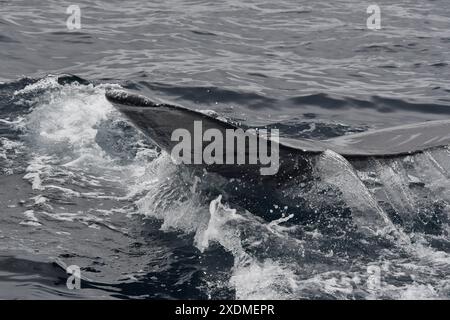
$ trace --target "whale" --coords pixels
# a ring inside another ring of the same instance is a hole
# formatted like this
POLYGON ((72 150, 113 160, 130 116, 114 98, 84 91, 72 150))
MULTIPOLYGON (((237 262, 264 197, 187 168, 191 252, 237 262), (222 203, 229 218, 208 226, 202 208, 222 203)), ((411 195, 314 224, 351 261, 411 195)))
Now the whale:
MULTIPOLYGON (((300 158, 310 155, 323 153, 327 150, 331 150, 347 159, 376 158, 396 157, 415 154, 430 149, 450 145, 450 119, 430 121, 387 128, 346 135, 335 138, 323 140, 280 138, 272 143, 279 143, 280 157, 284 163, 280 175, 300 166, 300 158)), ((183 128, 190 132, 194 131, 194 121, 201 121, 205 129, 215 128, 223 132, 228 129, 238 130, 238 125, 231 121, 209 114, 172 104, 162 103, 156 103, 147 97, 122 90, 115 89, 106 91, 105 97, 139 129, 145 133, 151 140, 164 150, 169 151, 175 146, 175 142, 171 140, 171 135, 176 129, 183 128)), ((218 171, 225 175, 242 174, 249 172, 258 173, 247 165, 237 165, 238 169, 225 166, 203 165, 212 171, 218 171)))
MULTIPOLYGON (((226 178, 239 179, 239 187, 247 186, 244 206, 250 210, 264 201, 278 203, 277 207, 295 209, 293 196, 285 192, 277 192, 293 185, 306 185, 312 178, 313 173, 319 166, 325 174, 324 179, 335 180, 340 176, 356 189, 363 186, 355 174, 351 174, 352 168, 348 161, 368 161, 372 159, 385 159, 403 157, 450 145, 450 120, 438 120, 404 125, 352 134, 324 140, 319 140, 278 137, 275 141, 266 136, 270 144, 277 144, 279 159, 279 169, 275 174, 264 176, 260 174, 261 164, 190 164, 189 166, 216 173, 226 178), (248 200, 253 193, 253 201, 248 200)), ((215 129, 225 134, 226 130, 237 130, 242 127, 237 123, 213 113, 206 113, 170 103, 156 102, 148 97, 122 89, 111 89, 106 91, 105 97, 111 104, 159 147, 169 153, 175 146, 177 142, 172 140, 172 133, 180 128, 193 133, 196 121, 201 121, 204 130, 215 129)), ((380 230, 395 229, 389 218, 382 210, 368 209, 352 214, 352 218, 358 222, 358 226, 377 234, 380 230)), ((278 219, 291 211, 286 210, 282 213, 266 215, 262 218, 269 220, 278 219)), ((351 191, 346 197, 349 202, 353 201, 351 191)), ((234 149, 232 157, 236 158, 239 156, 234 149)), ((250 153, 248 148, 239 152, 250 153)), ((373 204, 371 208, 377 208, 377 204, 373 204)), ((257 130, 254 135, 259 135, 257 130)))

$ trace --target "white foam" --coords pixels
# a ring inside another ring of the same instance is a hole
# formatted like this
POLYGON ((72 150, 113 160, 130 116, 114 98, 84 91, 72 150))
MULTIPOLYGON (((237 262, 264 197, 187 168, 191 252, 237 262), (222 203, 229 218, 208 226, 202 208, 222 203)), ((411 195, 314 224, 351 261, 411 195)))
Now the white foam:
MULTIPOLYGON (((242 234, 239 226, 250 229, 259 225, 262 231, 274 233, 279 232, 275 228, 292 217, 287 217, 271 223, 261 223, 257 220, 253 221, 250 216, 245 216, 237 213, 237 211, 221 203, 222 196, 219 197, 211 201, 209 210, 210 216, 208 226, 204 229, 199 228, 195 238, 197 247, 202 251, 207 249, 211 241, 219 242, 225 249, 233 254, 235 260, 230 281, 230 286, 235 290, 237 299, 286 299, 295 297, 295 292, 297 289, 296 280, 297 276, 290 266, 268 259, 261 261, 248 252, 242 246, 242 234)), ((262 238, 255 239, 254 246, 265 245, 258 242, 265 236, 261 233, 256 231, 262 238)))
POLYGON ((23 225, 32 226, 41 226, 41 224, 38 219, 37 219, 33 210, 28 210, 23 213, 25 215, 26 219, 20 222, 19 224, 23 225))
POLYGON ((44 90, 58 87, 59 86, 58 81, 58 77, 54 75, 49 75, 32 84, 27 85, 27 86, 20 90, 15 91, 14 94, 16 96, 25 94, 39 90, 44 90))
POLYGON ((239 265, 235 266, 230 281, 231 286, 235 289, 237 299, 248 300, 288 299, 295 299, 295 293, 298 288, 297 283, 297 275, 287 267, 268 259, 261 263, 253 261, 245 265, 239 265))
POLYGON ((27 128, 33 132, 37 137, 37 143, 64 143, 80 154, 96 149, 95 137, 97 132, 96 125, 101 121, 107 118, 108 114, 113 110, 110 104, 104 96, 104 90, 96 88, 88 87, 69 86, 54 93, 50 94, 47 101, 42 105, 36 107, 28 117, 27 122, 27 128))

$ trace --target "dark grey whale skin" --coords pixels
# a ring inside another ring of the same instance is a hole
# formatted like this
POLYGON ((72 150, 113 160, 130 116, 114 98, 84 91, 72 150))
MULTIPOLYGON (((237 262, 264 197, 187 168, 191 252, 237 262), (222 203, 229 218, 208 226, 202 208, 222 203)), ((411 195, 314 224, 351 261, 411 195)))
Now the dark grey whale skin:
MULTIPOLYGON (((349 160, 357 160, 381 157, 396 157, 415 153, 432 148, 450 144, 450 121, 434 121, 418 124, 392 128, 345 136, 333 139, 318 141, 303 139, 280 139, 279 148, 279 169, 276 174, 265 176, 260 174, 260 165, 191 165, 194 167, 217 173, 226 178, 238 178, 235 196, 242 206, 252 212, 261 212, 257 206, 265 207, 277 204, 279 208, 290 208, 285 212, 280 211, 268 213, 262 213, 261 217, 267 220, 273 220, 292 213, 294 217, 290 222, 297 223, 306 223, 317 218, 313 213, 312 217, 304 210, 295 209, 307 207, 297 195, 285 190, 292 190, 292 186, 308 185, 314 178, 314 168, 321 155, 329 149, 349 160)), ((181 127, 193 133, 194 120, 202 120, 203 130, 214 128, 220 130, 225 137, 225 129, 238 129, 233 123, 218 119, 203 113, 164 103, 156 103, 146 97, 121 90, 106 91, 106 98, 122 113, 160 147, 169 153, 177 142, 171 141, 172 132, 181 127)), ((382 214, 375 212, 366 212, 362 227, 365 231, 368 227, 374 235, 380 230, 392 227, 391 222, 382 214)))
MULTIPOLYGON (((223 187, 227 196, 232 202, 251 212, 257 212, 260 217, 268 221, 280 218, 285 213, 274 209, 271 213, 264 209, 276 204, 282 209, 294 200, 278 191, 283 190, 286 182, 298 185, 303 182, 311 179, 312 169, 311 155, 321 153, 311 151, 305 152, 279 144, 279 170, 273 175, 261 175, 260 165, 184 165, 194 170, 199 170, 200 177, 204 168, 209 172, 216 173, 225 178, 226 182, 223 187)), ((193 122, 202 119, 203 131, 212 128, 218 129, 224 134, 225 129, 236 129, 237 127, 232 123, 219 120, 205 114, 169 104, 158 104, 145 97, 120 90, 115 90, 106 92, 106 98, 139 129, 158 146, 169 153, 177 142, 171 141, 171 134, 175 129, 183 128, 193 133, 193 122)), ((305 213, 290 212, 296 217, 289 222, 295 223, 305 223, 305 213)))
MULTIPOLYGON (((429 149, 450 145, 450 119, 446 120, 431 121, 370 131, 324 140, 292 139, 280 138, 279 146, 281 159, 286 160, 285 157, 297 155, 303 157, 310 155, 319 154, 327 150, 331 150, 349 159, 375 157, 382 158, 409 155, 429 149)), ((121 90, 108 90, 106 94, 106 98, 159 146, 168 151, 177 143, 170 141, 171 133, 178 128, 184 128, 191 132, 193 131, 193 121, 202 119, 204 130, 214 128, 223 131, 230 128, 237 129, 238 127, 232 123, 221 120, 208 115, 179 106, 163 103, 159 104, 152 101, 146 97, 121 90)))
MULTIPOLYGON (((221 131, 225 137, 225 129, 239 129, 233 123, 220 120, 206 114, 181 107, 168 104, 158 104, 143 96, 138 95, 119 90, 112 90, 106 92, 106 98, 137 127, 142 131, 161 148, 169 153, 178 142, 176 141, 171 141, 172 132, 176 129, 183 128, 193 133, 194 121, 202 120, 203 131, 213 128, 221 131)), ((259 168, 268 166, 257 164, 231 165, 227 164, 219 165, 215 164, 211 165, 202 164, 201 167, 206 169, 211 172, 216 172, 227 178, 243 178, 252 179, 256 178, 264 180, 277 180, 288 175, 298 175, 298 172, 306 173, 309 161, 307 154, 318 154, 324 150, 320 149, 314 150, 312 143, 306 152, 296 148, 292 148, 279 143, 279 170, 273 175, 262 176, 259 168)), ((269 139, 269 150, 272 143, 278 143, 269 139)), ((210 143, 204 142, 203 148, 210 143)), ((245 150, 246 156, 248 156, 248 150, 245 150)), ((237 158, 237 152, 233 157, 237 158)), ((195 167, 200 165, 189 165, 195 167)))

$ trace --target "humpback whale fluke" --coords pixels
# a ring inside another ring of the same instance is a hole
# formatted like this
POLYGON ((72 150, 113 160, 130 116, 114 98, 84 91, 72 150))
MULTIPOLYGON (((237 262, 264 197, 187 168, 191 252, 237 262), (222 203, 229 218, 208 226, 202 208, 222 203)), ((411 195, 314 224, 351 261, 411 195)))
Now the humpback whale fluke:
MULTIPOLYGON (((377 130, 373 130, 362 133, 352 134, 325 140, 297 139, 280 138, 279 144, 284 153, 318 154, 330 149, 346 158, 354 158, 369 157, 382 158, 414 154, 428 149, 450 145, 450 119, 448 120, 440 120, 399 126, 377 130)), ((144 96, 115 89, 106 92, 106 98, 120 111, 162 148, 167 150, 174 143, 170 142, 170 134, 177 128, 185 128, 193 131, 193 121, 201 119, 206 127, 222 130, 229 129, 238 129, 235 124, 206 114, 179 106, 164 103, 158 104, 144 96)))
MULTIPOLYGON (((260 176, 259 166, 249 165, 230 165, 204 164, 200 166, 225 177, 239 178, 247 184, 253 185, 255 189, 260 187, 261 192, 287 207, 299 200, 295 194, 291 199, 288 193, 279 190, 294 185, 302 185, 315 174, 319 173, 320 178, 328 185, 338 190, 343 200, 351 206, 357 208, 352 214, 352 219, 360 230, 369 230, 374 234, 386 234, 386 230, 393 231, 397 238, 403 238, 396 230, 386 213, 381 209, 373 196, 368 192, 363 183, 355 173, 350 162, 376 158, 393 158, 422 152, 429 149, 450 145, 450 120, 441 120, 401 126, 355 134, 325 140, 295 139, 280 138, 270 142, 278 144, 279 152, 279 172, 272 176, 260 176)), ((205 129, 214 129, 224 133, 227 129, 240 129, 237 125, 230 121, 186 108, 165 103, 157 103, 146 97, 125 91, 114 89, 106 92, 106 98, 122 113, 160 147, 170 153, 175 143, 171 138, 173 131, 181 127, 189 132, 194 132, 194 122, 201 120, 205 129)), ((256 205, 262 200, 260 191, 254 191, 256 205)))

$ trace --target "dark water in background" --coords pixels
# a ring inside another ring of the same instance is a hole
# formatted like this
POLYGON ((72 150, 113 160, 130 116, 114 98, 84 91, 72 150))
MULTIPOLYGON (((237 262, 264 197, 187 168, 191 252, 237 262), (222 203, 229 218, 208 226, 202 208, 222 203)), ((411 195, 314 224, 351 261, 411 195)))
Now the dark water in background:
POLYGON ((302 200, 297 203, 299 213, 316 212, 319 221, 295 225, 280 221, 269 223, 256 217, 275 208, 263 202, 257 212, 249 212, 226 199, 230 182, 210 174, 200 176, 175 166, 135 129, 104 99, 105 88, 120 86, 197 109, 210 109, 250 126, 274 125, 287 137, 324 138, 411 122, 450 118, 449 80, 450 6, 447 1, 376 1, 381 8, 382 30, 372 31, 366 28, 368 2, 352 1, 219 1, 77 1, 82 11, 82 30, 68 31, 65 25, 68 1, 0 1, 0 298, 301 298, 362 299, 383 298, 450 298, 450 241, 449 237, 450 187, 450 150, 446 148, 399 159, 344 163, 326 154, 316 169, 316 179, 306 184, 292 183, 277 191, 302 200), (339 217, 348 212, 385 212, 404 238, 374 237, 343 228, 339 217), (80 265, 84 277, 83 290, 69 291, 65 285, 66 275, 61 265, 80 265), (87 80, 80 85, 54 76, 69 73, 87 80))

